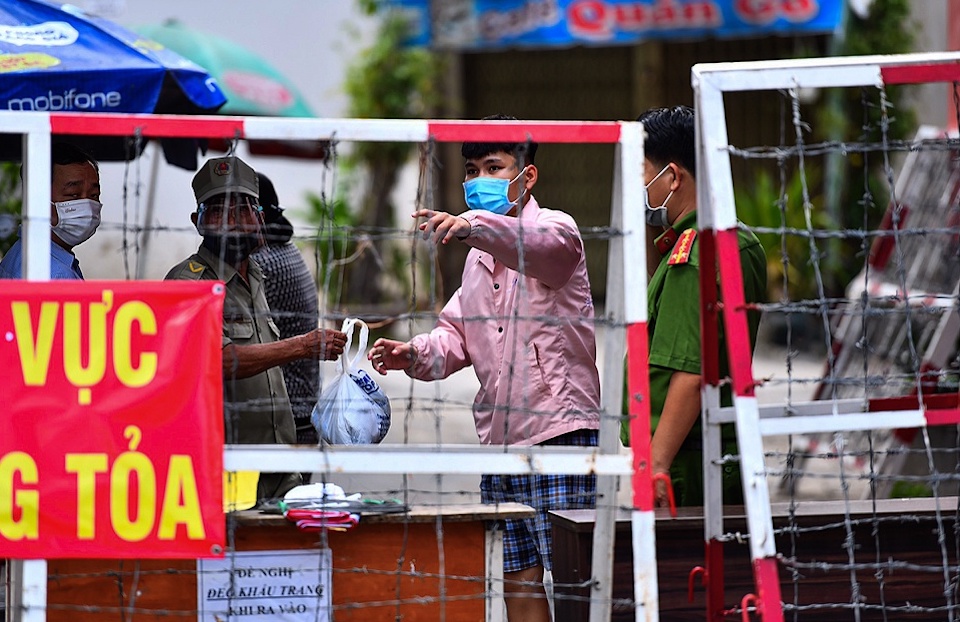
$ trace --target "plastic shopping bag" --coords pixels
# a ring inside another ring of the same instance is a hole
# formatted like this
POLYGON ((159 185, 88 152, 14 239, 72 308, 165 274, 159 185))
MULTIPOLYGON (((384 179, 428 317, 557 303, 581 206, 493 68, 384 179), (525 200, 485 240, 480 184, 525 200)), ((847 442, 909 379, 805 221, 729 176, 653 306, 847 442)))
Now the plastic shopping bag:
POLYGON ((322 391, 319 399, 313 410, 311 421, 325 443, 336 445, 372 444, 381 442, 389 430, 391 419, 391 410, 389 400, 375 381, 365 372, 357 366, 365 352, 370 331, 365 323, 355 318, 346 318, 342 326, 342 332, 346 334, 347 339, 344 351, 337 363, 337 374, 329 385, 322 391), (360 324, 360 333, 357 352, 352 359, 348 359, 352 342, 354 326, 360 324))

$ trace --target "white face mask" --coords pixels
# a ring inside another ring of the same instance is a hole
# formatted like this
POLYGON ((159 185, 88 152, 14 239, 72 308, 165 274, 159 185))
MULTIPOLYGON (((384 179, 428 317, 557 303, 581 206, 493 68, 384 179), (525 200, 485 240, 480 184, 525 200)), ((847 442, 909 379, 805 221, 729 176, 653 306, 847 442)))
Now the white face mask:
POLYGON ((648 193, 648 188, 670 168, 668 164, 645 186, 644 199, 646 220, 648 224, 652 226, 669 227, 670 224, 668 220, 666 204, 672 196, 674 190, 671 190, 659 207, 652 207, 649 202, 648 193))
POLYGON ((92 199, 80 199, 70 201, 53 203, 58 215, 58 222, 52 229, 59 239, 71 247, 75 246, 89 239, 96 231, 101 221, 101 215, 102 203, 92 199))

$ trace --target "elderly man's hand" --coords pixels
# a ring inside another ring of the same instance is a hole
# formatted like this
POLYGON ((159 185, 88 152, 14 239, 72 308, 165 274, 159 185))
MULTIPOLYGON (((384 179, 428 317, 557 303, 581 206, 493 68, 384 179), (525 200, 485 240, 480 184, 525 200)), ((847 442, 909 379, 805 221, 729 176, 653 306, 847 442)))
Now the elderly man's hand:
POLYGON ((342 332, 330 329, 318 328, 302 336, 303 344, 307 354, 304 358, 313 358, 319 360, 335 360, 343 353, 346 341, 346 335, 342 332))

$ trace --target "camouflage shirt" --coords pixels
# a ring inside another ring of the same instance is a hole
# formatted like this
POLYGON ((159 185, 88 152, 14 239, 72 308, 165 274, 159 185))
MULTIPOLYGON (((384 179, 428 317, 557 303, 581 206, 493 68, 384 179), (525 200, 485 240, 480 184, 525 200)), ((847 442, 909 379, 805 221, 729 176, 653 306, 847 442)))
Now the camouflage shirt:
MULTIPOLYGON (((279 329, 281 338, 286 338, 307 333, 317 328, 319 319, 317 287, 297 247, 289 241, 281 244, 266 244, 253 255, 262 270, 266 298, 273 319, 279 329)), ((311 422, 312 411, 318 399, 319 383, 319 365, 315 360, 302 359, 282 366, 283 375, 291 405, 296 426, 297 443, 318 445, 319 441, 318 433, 311 422)))

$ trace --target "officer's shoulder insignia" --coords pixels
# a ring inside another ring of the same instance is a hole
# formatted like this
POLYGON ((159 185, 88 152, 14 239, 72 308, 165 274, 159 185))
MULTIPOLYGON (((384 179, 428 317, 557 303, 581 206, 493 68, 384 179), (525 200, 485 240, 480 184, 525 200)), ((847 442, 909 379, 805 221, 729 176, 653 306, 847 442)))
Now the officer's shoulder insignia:
POLYGON ((192 259, 188 259, 180 264, 172 270, 168 278, 184 280, 201 280, 207 268, 204 264, 192 259))
POLYGON ((692 247, 697 235, 697 231, 692 228, 688 228, 681 234, 673 248, 668 261, 668 265, 674 265, 685 264, 689 262, 692 247))

